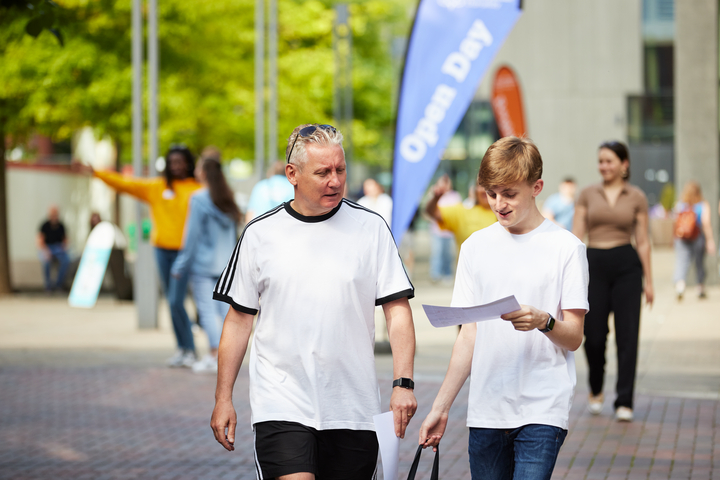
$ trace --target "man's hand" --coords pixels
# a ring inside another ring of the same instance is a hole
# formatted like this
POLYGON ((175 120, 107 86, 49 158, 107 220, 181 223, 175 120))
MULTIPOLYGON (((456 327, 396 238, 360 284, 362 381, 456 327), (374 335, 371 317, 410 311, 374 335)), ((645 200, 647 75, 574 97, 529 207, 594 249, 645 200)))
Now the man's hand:
POLYGON ((446 175, 441 176, 436 183, 432 188, 433 194, 435 198, 440 198, 444 194, 451 190, 452 184, 447 173, 446 175))
POLYGON ((406 428, 411 418, 415 413, 417 409, 417 403, 414 395, 413 390, 394 386, 390 402, 390 408, 393 412, 395 431, 396 436, 400 438, 404 438, 406 428))
POLYGON ((77 161, 71 162, 71 170, 78 173, 89 176, 94 176, 94 170, 91 165, 84 164, 77 161))
POLYGON ((432 446, 434 451, 437 451, 437 448, 447 426, 448 418, 448 414, 446 413, 439 412, 433 409, 424 420, 419 433, 419 444, 426 448, 432 446))
POLYGON ((536 329, 541 329, 545 328, 549 319, 549 314, 532 306, 525 305, 521 305, 521 309, 516 311, 501 315, 501 319, 512 322, 514 329, 520 331, 530 331, 536 329))
POLYGON ((227 451, 234 451, 235 432, 237 423, 237 416, 231 401, 216 401, 211 420, 211 426, 216 439, 227 451))

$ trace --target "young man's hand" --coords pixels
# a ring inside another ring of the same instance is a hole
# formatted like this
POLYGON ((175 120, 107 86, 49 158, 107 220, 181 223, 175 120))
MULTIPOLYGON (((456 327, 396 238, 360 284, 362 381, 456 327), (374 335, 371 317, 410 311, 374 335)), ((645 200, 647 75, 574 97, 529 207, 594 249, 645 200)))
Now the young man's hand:
POLYGON ((400 438, 404 438, 406 428, 417 409, 417 402, 414 395, 413 390, 400 387, 394 387, 393 390, 390 403, 390 408, 393 412, 395 432, 396 436, 400 438))
POLYGON ((440 412, 433 409, 424 420, 419 433, 419 444, 424 447, 422 448, 433 447, 433 451, 437 451, 437 448, 447 426, 448 418, 448 414, 445 412, 440 412))
POLYGON ((234 451, 235 433, 237 422, 237 417, 236 412, 231 402, 227 401, 217 401, 212 414, 211 421, 211 426, 216 439, 227 451, 234 451))
POLYGON ((512 323, 515 330, 522 331, 530 331, 536 329, 542 329, 546 327, 549 319, 549 313, 528 305, 521 305, 520 310, 501 315, 501 318, 512 323))

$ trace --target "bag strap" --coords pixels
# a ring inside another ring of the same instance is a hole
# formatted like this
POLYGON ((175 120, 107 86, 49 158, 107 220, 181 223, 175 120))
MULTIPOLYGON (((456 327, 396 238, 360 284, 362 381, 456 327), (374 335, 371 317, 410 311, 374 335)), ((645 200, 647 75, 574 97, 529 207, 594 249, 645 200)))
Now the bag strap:
MULTIPOLYGON (((417 450, 407 478, 407 480, 415 480, 415 478, 423 448, 422 445, 419 445, 417 450)), ((435 453, 430 480, 438 480, 439 470, 439 444, 435 453)))

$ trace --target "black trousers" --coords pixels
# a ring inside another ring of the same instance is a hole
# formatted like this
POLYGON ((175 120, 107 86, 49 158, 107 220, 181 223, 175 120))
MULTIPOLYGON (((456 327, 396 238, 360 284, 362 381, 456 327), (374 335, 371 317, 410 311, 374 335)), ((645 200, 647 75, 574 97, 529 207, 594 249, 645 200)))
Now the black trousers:
POLYGON ((642 265, 635 249, 630 244, 608 249, 587 249, 589 269, 589 300, 590 312, 586 315, 584 324, 585 342, 584 346, 589 366, 589 383, 593 395, 599 395, 603 390, 605 367, 605 355, 609 314, 613 311, 618 360, 617 393, 615 408, 622 406, 632 408, 637 358, 643 276, 642 265))

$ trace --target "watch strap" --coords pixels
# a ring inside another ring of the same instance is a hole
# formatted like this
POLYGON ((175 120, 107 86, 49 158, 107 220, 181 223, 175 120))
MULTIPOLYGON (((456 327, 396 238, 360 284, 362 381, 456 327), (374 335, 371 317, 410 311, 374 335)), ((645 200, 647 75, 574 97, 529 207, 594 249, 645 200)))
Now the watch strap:
POLYGON ((553 316, 549 313, 548 312, 549 317, 545 328, 541 329, 539 329, 540 332, 545 333, 550 332, 554 328, 555 320, 553 316))
POLYGON ((404 377, 400 377, 400 378, 394 380, 392 386, 395 387, 399 387, 409 389, 414 389, 414 382, 412 379, 404 377))

